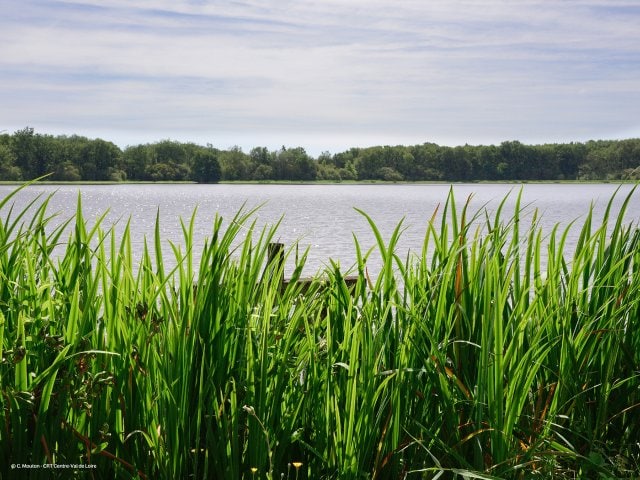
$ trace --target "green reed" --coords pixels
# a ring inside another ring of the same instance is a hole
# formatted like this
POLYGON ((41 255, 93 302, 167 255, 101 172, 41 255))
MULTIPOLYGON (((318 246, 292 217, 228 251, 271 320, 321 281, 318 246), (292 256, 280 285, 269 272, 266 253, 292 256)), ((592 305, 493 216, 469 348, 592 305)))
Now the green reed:
MULTIPOLYGON (((94 478, 348 479, 449 478, 635 478, 640 471, 640 230, 622 221, 631 193, 616 214, 611 201, 601 222, 590 212, 580 224, 542 232, 537 212, 524 216, 519 197, 514 211, 504 215, 504 200, 493 214, 471 210, 471 198, 459 209, 452 193, 428 220, 422 253, 401 258, 397 251, 402 222, 386 241, 371 217, 362 212, 377 240, 368 251, 355 240, 358 261, 350 272, 333 263, 308 286, 298 282, 307 255, 286 254, 294 263, 293 281, 282 285, 283 262, 269 260, 269 248, 278 228, 255 229, 255 210, 241 210, 228 224, 216 216, 198 265, 193 257, 194 217, 182 222, 182 243, 165 245, 159 219, 139 258, 134 258, 128 224, 120 234, 84 219, 80 197, 74 219, 55 226, 45 198, 37 199, 17 213, 9 206, 20 188, 0 202, 4 210, 0 230, 0 478, 13 478, 10 464, 92 464, 94 478), (569 228, 581 228, 575 254, 567 255, 565 245, 569 228), (372 255, 379 255, 383 264, 376 278, 369 277, 367 265, 372 255)), ((18 472, 32 478, 66 477, 70 471, 44 469, 18 472)))

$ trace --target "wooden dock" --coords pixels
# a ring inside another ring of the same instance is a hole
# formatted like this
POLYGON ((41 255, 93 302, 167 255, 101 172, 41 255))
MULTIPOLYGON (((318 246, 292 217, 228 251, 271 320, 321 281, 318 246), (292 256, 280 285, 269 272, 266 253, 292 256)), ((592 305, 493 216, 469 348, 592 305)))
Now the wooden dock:
MULTIPOLYGON (((270 278, 275 275, 280 275, 281 290, 286 289, 293 280, 284 277, 285 245, 283 243, 273 242, 268 245, 268 253, 267 264, 263 275, 263 279, 270 278)), ((320 284, 324 283, 321 277, 300 277, 294 281, 301 286, 301 292, 306 292, 313 283, 320 284)), ((348 287, 355 286, 358 280, 358 276, 354 275, 350 275, 343 278, 348 287)))

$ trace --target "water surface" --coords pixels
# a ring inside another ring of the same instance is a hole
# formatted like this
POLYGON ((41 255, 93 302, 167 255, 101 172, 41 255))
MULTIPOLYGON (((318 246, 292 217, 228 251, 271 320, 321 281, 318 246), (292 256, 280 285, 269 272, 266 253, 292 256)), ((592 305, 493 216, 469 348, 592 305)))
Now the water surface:
MULTIPOLYGON (((299 240, 301 249, 311 248, 306 271, 310 275, 327 265, 330 258, 340 262, 343 267, 351 266, 355 260, 354 234, 364 249, 375 246, 375 239, 366 220, 356 209, 361 209, 371 216, 386 239, 401 220, 405 228, 398 251, 403 256, 410 251, 420 251, 428 222, 439 205, 443 206, 451 187, 460 208, 471 194, 471 211, 486 207, 491 213, 505 196, 509 195, 505 207, 505 219, 513 212, 518 192, 522 189, 522 203, 530 214, 536 207, 542 215, 542 228, 548 233, 556 223, 565 226, 584 217, 593 202, 598 219, 615 190, 620 187, 614 208, 616 212, 624 197, 633 187, 629 185, 595 184, 457 184, 452 187, 444 184, 272 185, 243 185, 237 184, 195 185, 123 184, 119 185, 67 185, 61 186, 33 185, 20 192, 15 201, 18 209, 39 194, 54 194, 50 201, 49 213, 59 213, 59 221, 73 216, 79 192, 82 200, 84 216, 92 223, 108 210, 103 226, 113 226, 119 233, 130 218, 134 255, 140 255, 145 236, 152 244, 156 215, 159 211, 163 240, 180 244, 182 240, 180 217, 188 221, 195 210, 195 243, 198 257, 205 238, 211 236, 214 215, 220 214, 227 224, 240 208, 260 207, 256 215, 258 226, 269 226, 281 221, 276 239, 289 245, 299 240)), ((640 195, 634 195, 626 219, 637 222, 640 218, 640 195)), ((580 229, 577 225, 567 239, 570 250, 575 244, 580 229)), ((0 186, 1 198, 15 187, 0 186)), ((375 273, 377 261, 373 257, 370 267, 375 273)), ((168 244, 165 257, 169 260, 168 244)))

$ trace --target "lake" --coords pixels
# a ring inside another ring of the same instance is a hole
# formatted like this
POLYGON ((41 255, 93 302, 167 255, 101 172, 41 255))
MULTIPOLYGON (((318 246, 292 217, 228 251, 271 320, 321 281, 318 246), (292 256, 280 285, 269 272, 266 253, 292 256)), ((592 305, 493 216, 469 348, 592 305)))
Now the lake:
MULTIPOLYGON (((301 251, 309 247, 310 253, 305 272, 310 275, 327 265, 330 258, 339 261, 343 267, 350 267, 355 261, 354 234, 364 249, 375 246, 375 239, 366 220, 355 208, 365 211, 372 217, 386 239, 403 218, 405 228, 398 250, 403 258, 409 251, 420 251, 428 222, 439 204, 443 206, 451 186, 443 184, 337 184, 325 185, 221 184, 215 185, 167 184, 124 184, 120 185, 36 185, 25 188, 15 199, 16 209, 20 208, 39 194, 55 193, 50 202, 49 213, 60 213, 57 222, 74 215, 77 198, 81 193, 84 215, 91 225, 108 209, 104 227, 114 226, 120 232, 127 220, 131 218, 131 236, 135 254, 139 255, 146 235, 152 244, 156 213, 160 212, 162 236, 165 241, 181 243, 180 216, 187 222, 196 208, 195 245, 201 249, 205 238, 211 235, 213 220, 217 212, 227 223, 244 204, 247 209, 261 205, 256 215, 258 226, 268 226, 282 220, 275 239, 290 245, 299 240, 301 251)), ((462 207, 468 196, 473 194, 470 211, 474 212, 485 206, 492 212, 505 196, 509 195, 503 216, 506 220, 513 211, 518 191, 523 188, 522 205, 528 205, 527 213, 537 208, 543 216, 541 224, 546 234, 558 223, 563 226, 584 217, 593 201, 599 219, 613 193, 620 188, 615 204, 615 212, 633 185, 595 184, 454 184, 453 188, 458 206, 462 207)), ((640 192, 632 198, 626 219, 630 222, 640 221, 640 192)), ((569 250, 575 245, 579 231, 579 224, 568 237, 569 250)), ((0 189, 0 198, 10 193, 15 187, 3 185, 0 189)), ((379 266, 373 257, 369 268, 374 274, 379 266)), ((170 265, 168 242, 164 253, 170 265)), ((6 207, 1 213, 6 216, 6 207)))

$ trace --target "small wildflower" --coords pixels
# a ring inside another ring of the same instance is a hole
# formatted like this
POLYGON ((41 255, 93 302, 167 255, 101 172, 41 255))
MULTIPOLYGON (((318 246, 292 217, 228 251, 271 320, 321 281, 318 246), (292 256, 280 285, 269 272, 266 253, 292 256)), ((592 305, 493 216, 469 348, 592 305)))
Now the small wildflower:
POLYGON ((294 461, 296 462, 292 462, 293 467, 294 465, 295 471, 295 476, 296 480, 298 479, 299 470, 303 463, 299 461, 294 461))

